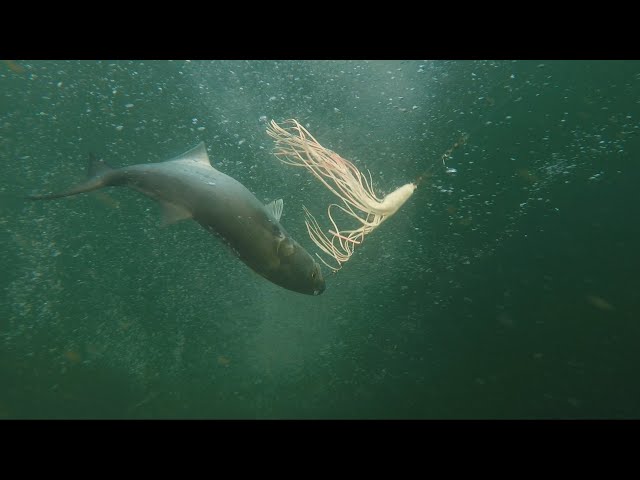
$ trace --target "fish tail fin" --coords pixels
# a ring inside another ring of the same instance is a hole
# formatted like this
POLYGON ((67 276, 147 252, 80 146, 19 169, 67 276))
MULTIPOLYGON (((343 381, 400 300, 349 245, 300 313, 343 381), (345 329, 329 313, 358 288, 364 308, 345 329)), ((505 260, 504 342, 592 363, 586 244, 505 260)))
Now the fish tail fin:
POLYGON ((107 174, 115 169, 107 164, 103 159, 97 159, 93 153, 89 153, 89 161, 87 169, 87 173, 88 179, 102 175, 107 174))
POLYGON ((90 153, 88 166, 87 170, 88 174, 87 180, 63 192, 58 193, 38 194, 28 195, 27 198, 33 200, 47 200, 60 198, 96 190, 111 184, 112 174, 115 170, 102 160, 97 159, 93 153, 90 153))

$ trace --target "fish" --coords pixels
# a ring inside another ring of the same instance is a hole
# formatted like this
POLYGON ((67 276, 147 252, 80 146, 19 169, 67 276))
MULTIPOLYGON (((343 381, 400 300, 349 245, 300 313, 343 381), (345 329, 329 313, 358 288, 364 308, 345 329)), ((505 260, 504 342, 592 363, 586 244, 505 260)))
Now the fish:
POLYGON ((179 156, 163 162, 138 164, 114 169, 103 160, 90 155, 87 180, 61 193, 33 194, 26 196, 32 200, 52 200, 97 190, 105 187, 122 186, 131 188, 159 202, 163 210, 163 223, 167 225, 183 220, 194 220, 210 233, 220 238, 242 262, 267 280, 286 289, 303 294, 318 295, 324 292, 326 285, 319 265, 309 253, 289 235, 280 222, 283 208, 283 199, 275 200, 267 205, 263 204, 241 183, 212 166, 204 141, 179 156))

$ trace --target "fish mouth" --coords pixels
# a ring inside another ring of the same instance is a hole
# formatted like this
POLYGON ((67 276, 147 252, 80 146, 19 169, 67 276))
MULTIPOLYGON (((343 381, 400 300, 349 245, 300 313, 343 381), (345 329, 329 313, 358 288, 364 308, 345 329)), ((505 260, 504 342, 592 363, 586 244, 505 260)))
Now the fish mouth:
POLYGON ((324 284, 319 288, 314 290, 313 295, 316 296, 321 294, 325 291, 326 287, 324 284))

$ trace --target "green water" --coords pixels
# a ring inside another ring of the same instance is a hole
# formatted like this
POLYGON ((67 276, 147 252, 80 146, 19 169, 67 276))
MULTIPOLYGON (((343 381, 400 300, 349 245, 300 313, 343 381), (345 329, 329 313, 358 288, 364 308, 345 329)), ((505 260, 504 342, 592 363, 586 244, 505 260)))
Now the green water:
POLYGON ((0 300, 0 418, 636 418, 640 416, 639 230, 640 62, 487 61, 31 61, 0 62, 0 300), (273 155, 265 120, 297 118, 322 144, 371 172, 377 190, 383 195, 427 172, 425 181, 400 211, 371 235, 338 275, 327 275, 327 290, 319 298, 286 291, 257 276, 193 221, 162 228, 157 204, 132 190, 117 188, 50 202, 27 202, 24 193, 61 190, 84 178, 89 151, 118 166, 165 160, 204 140, 214 166, 245 184, 262 202, 284 199, 283 225, 307 250, 318 251, 306 234, 302 204, 320 218, 334 197, 306 172, 280 163, 273 155), (442 166, 442 155, 465 134, 469 137, 442 166))

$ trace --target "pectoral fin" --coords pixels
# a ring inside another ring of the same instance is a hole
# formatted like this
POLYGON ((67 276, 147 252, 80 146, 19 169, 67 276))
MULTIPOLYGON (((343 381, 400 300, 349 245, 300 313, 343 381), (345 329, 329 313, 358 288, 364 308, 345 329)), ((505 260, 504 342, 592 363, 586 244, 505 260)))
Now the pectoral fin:
POLYGON ((182 220, 188 219, 192 218, 192 213, 186 209, 182 207, 174 205, 169 203, 163 202, 162 204, 163 212, 162 225, 167 226, 182 220))

